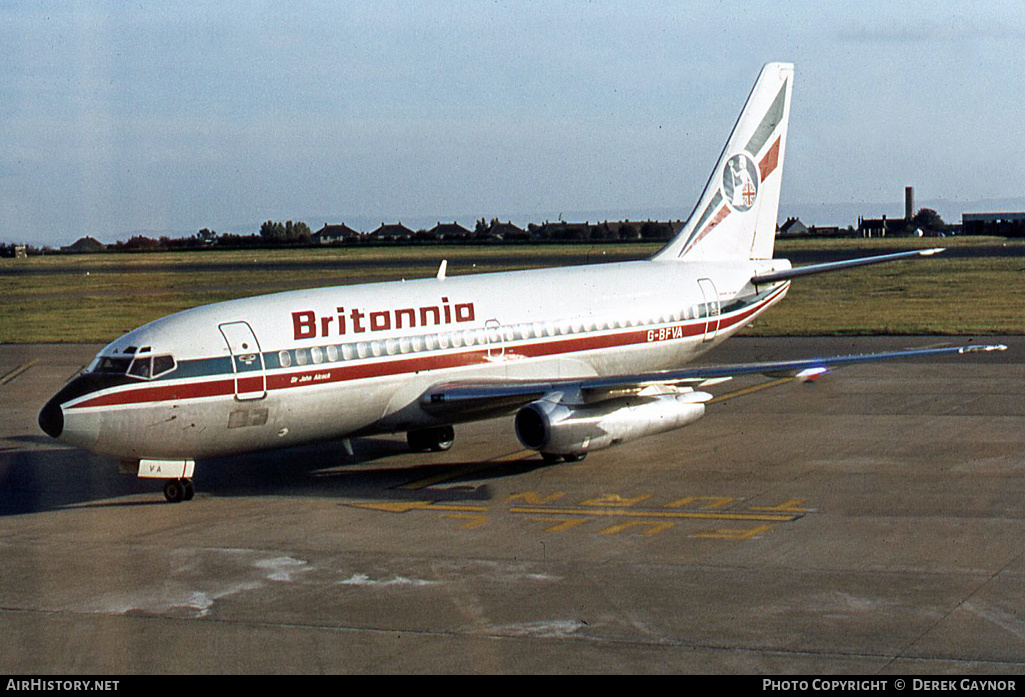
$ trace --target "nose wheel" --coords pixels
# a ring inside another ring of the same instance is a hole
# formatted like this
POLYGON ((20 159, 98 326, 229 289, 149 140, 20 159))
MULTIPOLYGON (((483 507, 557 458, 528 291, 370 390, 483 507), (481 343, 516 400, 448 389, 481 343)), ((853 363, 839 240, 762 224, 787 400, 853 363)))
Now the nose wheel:
POLYGON ((163 489, 166 500, 171 503, 176 503, 190 500, 194 497, 195 489, 191 478, 183 478, 181 479, 170 479, 165 481, 163 489))

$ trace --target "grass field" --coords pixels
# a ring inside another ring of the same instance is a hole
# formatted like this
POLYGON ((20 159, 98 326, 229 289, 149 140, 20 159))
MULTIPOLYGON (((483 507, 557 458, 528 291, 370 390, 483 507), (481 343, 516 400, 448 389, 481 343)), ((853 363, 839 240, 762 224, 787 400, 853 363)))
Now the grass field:
MULTIPOLYGON (((346 248, 53 256, 0 260, 0 342, 106 342, 135 327, 172 312, 207 303, 280 290, 434 276, 441 259, 449 259, 448 275, 646 257, 660 245, 621 244, 581 245, 532 246, 438 246, 391 248, 346 248)), ((1025 257, 983 257, 968 259, 945 259, 941 256, 926 260, 901 262, 795 280, 786 299, 745 331, 757 335, 874 334, 1025 334, 1025 257)), ((847 252, 854 256, 936 245, 937 240, 904 239, 780 241, 775 256, 783 257, 795 250, 847 252)), ((954 239, 940 241, 944 246, 999 245, 1003 240, 954 239)))

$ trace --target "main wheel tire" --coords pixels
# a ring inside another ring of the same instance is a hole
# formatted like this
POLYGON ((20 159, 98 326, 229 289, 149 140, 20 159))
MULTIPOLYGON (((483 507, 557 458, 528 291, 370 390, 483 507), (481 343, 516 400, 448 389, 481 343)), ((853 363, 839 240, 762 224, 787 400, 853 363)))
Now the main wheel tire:
POLYGON ((440 452, 450 450, 454 443, 454 430, 452 426, 443 426, 432 430, 433 432, 430 447, 432 451, 440 452))
POLYGON ((454 429, 451 425, 416 430, 407 432, 407 442, 411 450, 418 452, 429 451, 441 452, 449 450, 454 442, 454 429))

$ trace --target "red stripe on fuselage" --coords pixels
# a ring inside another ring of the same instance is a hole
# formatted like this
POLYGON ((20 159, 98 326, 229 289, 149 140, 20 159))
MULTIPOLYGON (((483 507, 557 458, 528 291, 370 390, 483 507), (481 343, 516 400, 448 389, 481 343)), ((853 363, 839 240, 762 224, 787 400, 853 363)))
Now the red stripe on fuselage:
POLYGON ((69 408, 108 406, 209 397, 234 394, 235 388, 234 375, 219 379, 198 381, 173 385, 158 385, 139 387, 131 387, 87 400, 74 405, 69 408))
MULTIPOLYGON (((487 346, 474 350, 431 356, 420 356, 355 364, 327 363, 299 372, 285 373, 275 372, 266 375, 266 389, 270 391, 299 387, 487 364, 490 359, 487 346)), ((506 347, 505 356, 532 358, 649 343, 649 332, 669 331, 673 339, 704 335, 707 323, 719 320, 718 332, 724 331, 743 321, 778 299, 790 284, 786 284, 761 301, 730 316, 721 316, 675 324, 641 328, 617 333, 551 340, 506 347)), ((235 395, 235 375, 208 380, 168 385, 133 386, 80 402, 69 408, 101 407, 235 395)), ((245 388, 255 392, 261 389, 261 378, 247 376, 245 388)), ((492 347, 491 354, 500 354, 500 350, 492 347)))

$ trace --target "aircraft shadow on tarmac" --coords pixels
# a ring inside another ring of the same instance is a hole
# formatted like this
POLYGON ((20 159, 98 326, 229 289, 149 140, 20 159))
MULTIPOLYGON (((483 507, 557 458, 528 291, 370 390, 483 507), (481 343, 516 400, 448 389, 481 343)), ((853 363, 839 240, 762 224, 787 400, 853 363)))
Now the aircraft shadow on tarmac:
MULTIPOLYGON (((490 500, 490 487, 480 481, 518 475, 551 465, 538 456, 507 462, 482 460, 438 461, 433 453, 417 453, 415 463, 389 466, 388 461, 402 455, 411 455, 403 440, 382 438, 354 439, 355 455, 350 458, 338 442, 197 461, 194 479, 198 497, 274 496, 313 497, 379 501, 423 501, 428 502, 490 500), (415 483, 437 481, 437 486, 415 483)), ((0 452, 0 517, 49 511, 72 507, 166 505, 159 480, 147 480, 119 474, 115 460, 72 447, 0 452)))

